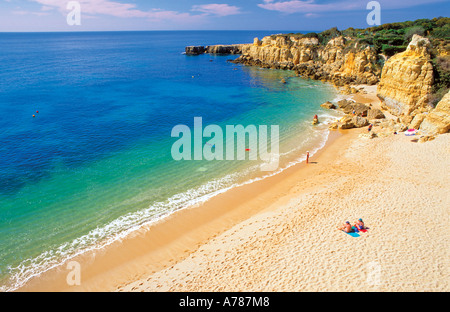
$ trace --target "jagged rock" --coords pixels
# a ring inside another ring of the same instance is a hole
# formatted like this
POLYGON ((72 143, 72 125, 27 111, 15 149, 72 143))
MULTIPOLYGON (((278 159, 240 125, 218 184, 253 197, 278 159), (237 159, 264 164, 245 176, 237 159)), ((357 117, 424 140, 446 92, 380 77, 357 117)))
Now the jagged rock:
POLYGON ((346 85, 344 86, 340 89, 340 92, 345 95, 349 95, 352 94, 352 91, 350 86, 346 85))
POLYGON ((338 124, 338 128, 343 130, 346 129, 359 128, 364 127, 369 125, 369 121, 365 118, 359 116, 345 115, 340 121, 338 124))
POLYGON ((428 114, 422 113, 421 114, 417 114, 413 119, 410 124, 409 127, 413 129, 420 129, 421 125, 423 121, 427 115, 428 114))
POLYGON ((380 123, 380 127, 383 128, 393 128, 395 125, 396 123, 397 122, 391 119, 388 120, 384 121, 380 123))
POLYGON ((260 39, 256 37, 255 39, 254 37, 254 43, 252 43, 256 46, 261 46, 262 44, 263 43, 259 40, 260 39))
POLYGON ((188 55, 195 55, 204 54, 206 52, 206 48, 203 46, 189 46, 185 48, 185 53, 188 55))
POLYGON ((401 122, 406 125, 409 125, 412 121, 414 117, 409 115, 404 115, 400 117, 401 122))
POLYGON ((372 139, 377 137, 377 134, 373 132, 369 132, 367 133, 361 134, 358 136, 366 139, 372 139))
MULTIPOLYGON (((344 86, 353 82, 359 84, 377 84, 380 73, 379 67, 376 66, 377 58, 377 52, 372 48, 368 47, 364 49, 348 49, 347 41, 344 37, 339 37, 331 39, 326 46, 320 45, 318 38, 302 38, 288 37, 285 35, 265 36, 261 41, 255 39, 253 44, 247 45, 242 48, 242 55, 233 62, 248 65, 259 66, 264 68, 287 69, 294 70, 301 76, 317 80, 329 81, 338 86, 344 86)), ((349 92, 355 91, 350 88, 349 92)))
POLYGON ((217 45, 207 46, 206 49, 206 53, 213 54, 241 54, 244 46, 248 46, 245 44, 238 44, 234 45, 217 45))
POLYGON ((347 100, 343 99, 345 100, 342 100, 337 103, 339 107, 345 114, 349 114, 354 113, 355 115, 362 116, 367 116, 367 114, 370 109, 371 108, 366 105, 361 103, 358 103, 347 100))
POLYGON ((343 111, 346 114, 350 114, 353 110, 353 105, 355 102, 344 99, 337 102, 339 109, 343 111))
POLYGON ((418 142, 421 143, 423 143, 434 140, 435 138, 435 136, 424 136, 420 137, 418 142))
POLYGON ((321 107, 322 107, 326 109, 335 109, 337 108, 336 105, 328 101, 326 102, 322 104, 321 103, 321 107))
POLYGON ((380 128, 390 133, 399 132, 403 132, 407 130, 408 128, 409 127, 405 125, 400 122, 397 122, 391 119, 387 120, 386 120, 379 123, 380 128))
POLYGON ((365 118, 358 116, 354 116, 352 119, 352 121, 356 128, 359 128, 367 126, 370 124, 367 118, 365 118))
POLYGON ((384 113, 381 110, 377 109, 370 109, 367 114, 367 118, 370 120, 377 119, 384 119, 385 117, 384 113))
MULTIPOLYGON (((371 85, 379 83, 377 91, 379 97, 382 101, 382 108, 399 117, 396 122, 380 123, 380 127, 385 129, 399 132, 407 130, 409 125, 429 133, 444 133, 450 131, 449 106, 449 93, 432 111, 428 104, 434 80, 434 74, 431 59, 431 45, 429 40, 415 34, 406 51, 395 55, 385 62, 382 73, 377 63, 378 56, 375 50, 369 46, 362 48, 348 39, 343 37, 332 38, 327 45, 320 45, 318 38, 300 38, 296 36, 276 35, 266 37, 261 40, 255 38, 252 44, 230 45, 226 46, 222 45, 203 47, 186 47, 186 54, 218 53, 227 54, 242 54, 239 58, 230 62, 267 68, 294 70, 298 76, 324 81, 332 82, 336 87, 343 87, 349 94, 359 91, 350 85, 357 84, 367 84, 371 85)), ((377 109, 372 109, 366 105, 346 100, 342 100, 337 103, 340 109, 347 114, 355 113, 356 116, 348 116, 343 120, 330 126, 330 128, 349 129, 355 127, 362 127, 369 124, 368 118, 373 121, 379 118, 385 118, 383 112, 377 109)), ((326 102, 321 107, 333 108, 337 106, 326 102)))
POLYGON ((399 132, 403 132, 407 130, 408 130, 408 126, 407 125, 400 123, 398 123, 394 125, 394 128, 393 126, 394 131, 399 132))
POLYGON ((360 103, 356 103, 352 105, 353 107, 353 112, 358 116, 366 117, 368 114, 369 109, 370 111, 370 107, 364 104, 360 103))
POLYGON ((378 96, 384 103, 384 107, 388 109, 393 115, 400 116, 401 114, 408 115, 413 111, 420 107, 426 107, 428 104, 428 100, 432 92, 432 85, 434 81, 433 67, 431 62, 430 47, 431 45, 429 40, 415 34, 406 51, 395 55, 386 62, 383 68, 381 78, 377 88, 378 96))
POLYGON ((442 99, 437 105, 435 109, 430 112, 425 118, 421 124, 421 131, 431 134, 441 134, 450 132, 450 90, 442 99))
POLYGON ((355 127, 355 126, 352 120, 353 118, 353 116, 348 115, 344 115, 346 116, 342 117, 338 124, 338 128, 341 129, 351 129, 355 127))
POLYGON ((330 131, 331 130, 336 130, 340 127, 339 126, 337 122, 335 122, 333 123, 329 126, 330 131))

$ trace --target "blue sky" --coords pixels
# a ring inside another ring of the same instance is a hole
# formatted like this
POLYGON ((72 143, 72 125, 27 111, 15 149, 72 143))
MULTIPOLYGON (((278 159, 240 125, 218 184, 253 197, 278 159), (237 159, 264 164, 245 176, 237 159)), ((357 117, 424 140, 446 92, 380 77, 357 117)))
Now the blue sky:
MULTIPOLYGON (((335 26, 342 30, 349 27, 362 28, 370 27, 365 21, 369 12, 366 8, 369 0, 221 0, 79 0, 81 8, 81 25, 68 26, 67 15, 71 11, 67 9, 68 0, 0 0, 0 32, 17 31, 85 31, 150 30, 278 30, 301 31, 321 31, 335 26)), ((381 7, 381 22, 385 23, 445 16, 450 12, 450 0, 379 0, 381 7)))

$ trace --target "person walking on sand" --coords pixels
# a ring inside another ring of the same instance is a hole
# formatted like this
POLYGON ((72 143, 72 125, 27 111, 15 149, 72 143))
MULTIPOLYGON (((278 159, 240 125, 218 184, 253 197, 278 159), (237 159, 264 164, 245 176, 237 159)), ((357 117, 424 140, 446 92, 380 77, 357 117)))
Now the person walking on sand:
POLYGON ((353 230, 351 225, 349 221, 345 221, 347 222, 345 223, 340 227, 338 229, 343 231, 347 233, 351 233, 353 230))

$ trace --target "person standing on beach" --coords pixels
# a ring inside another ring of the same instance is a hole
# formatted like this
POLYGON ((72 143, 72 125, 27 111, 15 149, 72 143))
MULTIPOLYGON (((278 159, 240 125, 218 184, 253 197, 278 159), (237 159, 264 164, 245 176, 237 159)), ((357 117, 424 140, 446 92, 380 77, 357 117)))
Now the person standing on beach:
POLYGON ((310 155, 308 151, 307 154, 306 163, 309 164, 309 159, 310 155))

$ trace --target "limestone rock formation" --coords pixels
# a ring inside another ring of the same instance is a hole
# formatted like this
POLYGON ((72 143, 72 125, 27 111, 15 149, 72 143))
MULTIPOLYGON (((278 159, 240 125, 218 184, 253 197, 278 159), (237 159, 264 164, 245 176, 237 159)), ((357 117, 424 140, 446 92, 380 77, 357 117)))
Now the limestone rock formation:
POLYGON ((339 109, 343 111, 346 114, 354 114, 354 115, 366 117, 367 116, 370 109, 370 107, 364 104, 351 101, 345 99, 338 102, 339 109))
POLYGON ((335 109, 337 108, 336 105, 328 101, 326 102, 322 104, 321 103, 321 107, 322 107, 326 109, 335 109))
MULTIPOLYGON (((252 44, 201 46, 186 47, 186 54, 196 55, 205 53, 218 54, 242 54, 239 58, 230 62, 266 68, 294 70, 300 76, 317 80, 328 81, 339 87, 349 94, 359 92, 352 84, 378 85, 377 90, 378 97, 382 100, 382 108, 397 117, 396 121, 391 120, 379 121, 386 118, 383 111, 354 101, 342 100, 335 104, 328 102, 320 105, 327 109, 338 109, 347 114, 338 122, 331 125, 330 129, 347 129, 367 126, 370 122, 389 132, 401 132, 411 128, 419 129, 428 135, 450 132, 450 93, 446 95, 433 110, 429 104, 434 82, 434 70, 432 62, 431 45, 430 40, 415 34, 405 52, 399 53, 386 60, 382 71, 378 63, 379 57, 375 49, 368 45, 359 45, 357 40, 341 36, 333 38, 325 45, 319 43, 317 36, 273 35, 261 39, 255 38, 252 44)), ((283 78, 282 83, 287 82, 283 78)))
POLYGON ((420 129, 421 125, 425 118, 426 118, 427 114, 423 113, 419 114, 418 114, 415 116, 414 117, 409 125, 409 128, 414 129, 420 129))
POLYGON ((384 105, 392 114, 398 116, 403 115, 410 115, 416 110, 428 110, 428 99, 432 92, 432 86, 434 81, 433 68, 431 61, 430 49, 431 45, 429 40, 418 35, 414 35, 406 51, 395 55, 386 62, 383 68, 382 73, 377 92, 384 105))
POLYGON ((369 121, 366 118, 358 116, 346 115, 343 117, 337 122, 330 125, 329 128, 333 130, 340 129, 342 130, 356 128, 361 128, 369 125, 369 121))
POLYGON ((424 119, 420 126, 420 131, 431 134, 441 134, 450 132, 450 90, 442 99, 437 105, 435 109, 430 112, 424 119))
POLYGON ((244 46, 245 47, 250 45, 244 44, 237 44, 233 45, 217 45, 207 46, 206 49, 206 53, 213 54, 241 54, 243 50, 244 46))
POLYGON ((247 44, 236 44, 234 45, 222 45, 200 46, 189 46, 185 48, 185 53, 188 55, 198 55, 206 53, 211 54, 241 54, 243 50, 246 46, 250 46, 247 44))
POLYGON ((185 53, 188 55, 198 55, 203 54, 207 51, 206 50, 204 46, 189 46, 185 48, 185 53))
POLYGON ((293 36, 280 35, 263 37, 262 41, 255 37, 253 44, 247 45, 242 48, 242 56, 238 58, 235 62, 247 65, 253 65, 268 68, 295 70, 299 75, 317 80, 329 81, 340 86, 351 83, 366 84, 372 85, 377 83, 380 72, 376 67, 377 55, 375 50, 368 46, 365 48, 357 48, 357 44, 352 42, 341 36, 330 40, 326 45, 319 45, 319 40, 316 38, 297 38, 293 36))
POLYGON ((384 113, 381 110, 377 109, 370 109, 367 114, 367 118, 370 120, 377 119, 384 119, 385 117, 384 113))

